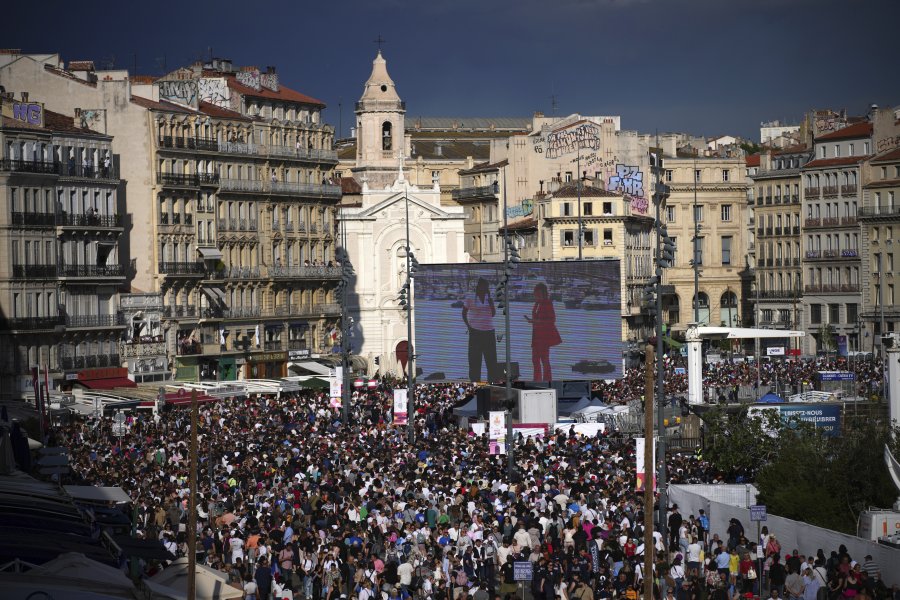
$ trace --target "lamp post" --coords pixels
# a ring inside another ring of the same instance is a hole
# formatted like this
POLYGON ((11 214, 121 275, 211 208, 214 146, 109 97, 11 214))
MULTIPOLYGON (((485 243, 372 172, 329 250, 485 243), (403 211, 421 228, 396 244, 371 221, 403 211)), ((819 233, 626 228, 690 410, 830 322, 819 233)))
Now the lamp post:
POLYGON ((346 229, 341 207, 341 241, 342 249, 339 259, 341 270, 338 293, 338 298, 341 308, 341 359, 342 367, 341 404, 342 422, 344 426, 348 426, 350 421, 350 401, 351 397, 350 382, 350 368, 349 359, 351 350, 350 343, 350 327, 347 303, 349 289, 353 275, 353 268, 349 258, 349 254, 346 249, 346 229))
POLYGON ((411 249, 410 243, 409 212, 409 201, 408 194, 404 193, 405 207, 406 231, 405 251, 406 257, 406 281, 400 292, 399 304, 407 313, 407 424, 408 440, 411 446, 415 439, 415 355, 413 351, 413 301, 412 284, 415 272, 418 268, 418 263, 411 249))

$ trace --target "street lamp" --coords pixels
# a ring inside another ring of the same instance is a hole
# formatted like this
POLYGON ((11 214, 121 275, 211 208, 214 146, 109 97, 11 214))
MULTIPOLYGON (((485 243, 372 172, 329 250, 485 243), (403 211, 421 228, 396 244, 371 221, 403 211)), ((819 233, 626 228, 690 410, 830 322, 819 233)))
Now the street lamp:
POLYGON ((412 445, 415 439, 415 355, 413 351, 413 327, 412 323, 413 313, 413 279, 419 265, 410 247, 409 210, 409 201, 408 194, 404 194, 405 203, 406 239, 405 251, 406 257, 406 280, 400 292, 399 302, 401 309, 407 312, 407 421, 408 441, 412 445))
POLYGON ((341 310, 341 342, 342 384, 341 388, 342 416, 342 422, 345 426, 349 426, 350 416, 350 401, 351 395, 349 382, 350 378, 349 358, 351 350, 350 343, 350 318, 348 312, 348 293, 354 273, 346 247, 346 237, 342 218, 342 249, 337 257, 341 269, 341 273, 337 291, 337 295, 341 310))

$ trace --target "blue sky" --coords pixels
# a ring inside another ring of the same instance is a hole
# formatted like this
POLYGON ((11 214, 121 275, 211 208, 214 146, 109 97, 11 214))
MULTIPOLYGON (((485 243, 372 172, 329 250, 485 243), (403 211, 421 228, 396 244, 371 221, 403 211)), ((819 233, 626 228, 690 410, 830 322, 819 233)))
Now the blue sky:
POLYGON ((861 115, 872 102, 884 106, 900 104, 900 75, 897 68, 896 26, 897 0, 354 0, 273 2, 228 0, 184 2, 62 2, 52 0, 53 8, 34 9, 29 2, 12 2, 5 12, 2 44, 29 52, 59 52, 68 60, 89 59, 131 69, 135 61, 140 74, 161 74, 163 59, 170 70, 211 53, 241 65, 276 66, 284 84, 327 102, 326 120, 348 132, 354 103, 359 97, 377 47, 373 42, 379 34, 385 38, 384 55, 410 116, 528 116, 538 110, 551 114, 556 96, 556 114, 621 114, 623 129, 682 131, 708 135, 732 132, 757 139, 759 122, 778 118, 796 121, 811 108, 844 108, 861 115))

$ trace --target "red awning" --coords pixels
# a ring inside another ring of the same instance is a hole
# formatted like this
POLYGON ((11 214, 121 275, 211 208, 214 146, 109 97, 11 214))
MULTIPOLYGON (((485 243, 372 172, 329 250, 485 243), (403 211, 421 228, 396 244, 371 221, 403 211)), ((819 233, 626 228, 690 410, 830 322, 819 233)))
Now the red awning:
POLYGON ((104 390, 122 387, 136 387, 136 383, 128 378, 122 377, 114 377, 116 378, 96 379, 81 379, 73 382, 94 390, 104 390))

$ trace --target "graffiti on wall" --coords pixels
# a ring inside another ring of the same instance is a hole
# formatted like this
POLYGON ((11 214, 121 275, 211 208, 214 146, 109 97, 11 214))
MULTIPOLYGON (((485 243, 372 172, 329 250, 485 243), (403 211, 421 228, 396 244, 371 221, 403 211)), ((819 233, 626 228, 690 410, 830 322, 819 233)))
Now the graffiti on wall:
POLYGON ((279 84, 278 75, 275 73, 262 73, 259 77, 260 86, 271 90, 277 92, 279 89, 279 84))
POLYGON ((881 153, 889 150, 900 145, 900 135, 894 137, 889 137, 881 139, 877 143, 876 152, 880 154, 881 153))
POLYGON ((549 159, 555 159, 580 149, 598 150, 600 146, 600 127, 593 123, 583 123, 575 127, 565 128, 550 132, 546 137, 540 136, 533 140, 535 152, 542 153, 549 159))
POLYGON ((198 83, 198 93, 200 101, 216 105, 222 108, 230 108, 230 97, 226 83, 225 78, 201 78, 198 83))
POLYGON ((644 193, 643 182, 643 172, 639 170, 639 166, 632 166, 621 164, 616 164, 616 174, 609 178, 608 187, 608 191, 624 193, 632 196, 643 197, 644 193))
POLYGON ((830 111, 826 111, 822 112, 816 112, 814 121, 815 133, 817 135, 828 132, 835 131, 844 127, 847 125, 846 119, 840 114, 830 111))
POLYGON ((43 126, 43 105, 40 103, 15 102, 2 105, 2 114, 6 117, 32 125, 39 126, 43 126))
POLYGON ((507 207, 506 214, 508 218, 513 218, 530 216, 533 212, 533 199, 527 198, 522 200, 521 204, 516 206, 507 207))
POLYGON ((100 133, 106 134, 106 109, 76 109, 75 113, 81 127, 100 133))
POLYGON ((197 106, 198 86, 196 81, 192 80, 167 80, 157 82, 160 98, 172 102, 195 107, 197 106))
POLYGON ((638 213, 644 215, 648 214, 649 207, 649 203, 647 199, 643 197, 639 197, 631 196, 629 200, 632 213, 638 213))
POLYGON ((258 70, 252 69, 254 70, 245 70, 237 72, 235 77, 240 84, 258 91, 260 90, 260 74, 258 70))

